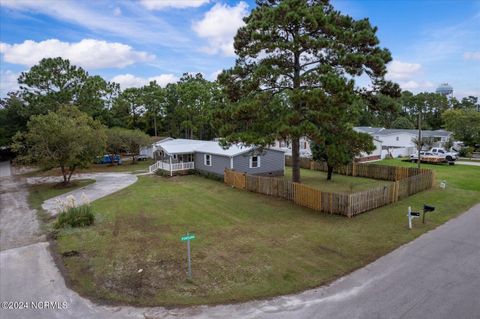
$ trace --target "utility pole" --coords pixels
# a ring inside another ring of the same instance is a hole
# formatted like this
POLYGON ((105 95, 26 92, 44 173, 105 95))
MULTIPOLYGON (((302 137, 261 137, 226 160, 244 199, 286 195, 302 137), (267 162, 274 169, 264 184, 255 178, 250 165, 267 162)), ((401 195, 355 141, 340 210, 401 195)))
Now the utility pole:
POLYGON ((421 107, 419 107, 418 112, 417 125, 418 123, 418 138, 417 149, 418 147, 417 167, 420 168, 421 160, 420 156, 422 144, 421 129, 421 107))

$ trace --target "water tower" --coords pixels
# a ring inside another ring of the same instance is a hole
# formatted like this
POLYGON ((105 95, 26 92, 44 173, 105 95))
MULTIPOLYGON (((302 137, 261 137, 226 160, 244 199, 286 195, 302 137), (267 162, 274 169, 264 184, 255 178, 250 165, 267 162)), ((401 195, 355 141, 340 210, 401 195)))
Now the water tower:
POLYGON ((453 87, 451 86, 447 83, 443 83, 436 89, 436 93, 443 95, 447 97, 449 97, 453 96, 453 87))

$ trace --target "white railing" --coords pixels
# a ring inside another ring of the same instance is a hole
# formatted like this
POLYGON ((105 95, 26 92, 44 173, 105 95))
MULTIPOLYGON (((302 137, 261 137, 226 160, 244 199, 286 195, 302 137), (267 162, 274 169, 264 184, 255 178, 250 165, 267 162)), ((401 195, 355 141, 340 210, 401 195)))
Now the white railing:
POLYGON ((194 162, 185 162, 175 163, 169 164, 171 163, 161 161, 157 161, 157 162, 150 166, 149 167, 149 172, 152 173, 160 169, 171 172, 177 171, 181 171, 185 170, 194 169, 194 162))

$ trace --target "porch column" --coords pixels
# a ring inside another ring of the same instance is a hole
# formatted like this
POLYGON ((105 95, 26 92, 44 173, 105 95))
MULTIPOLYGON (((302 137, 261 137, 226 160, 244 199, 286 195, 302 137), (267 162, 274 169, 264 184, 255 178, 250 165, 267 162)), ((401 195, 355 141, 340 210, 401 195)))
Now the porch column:
POLYGON ((170 167, 170 176, 173 176, 172 167, 172 159, 170 155, 169 159, 170 167))

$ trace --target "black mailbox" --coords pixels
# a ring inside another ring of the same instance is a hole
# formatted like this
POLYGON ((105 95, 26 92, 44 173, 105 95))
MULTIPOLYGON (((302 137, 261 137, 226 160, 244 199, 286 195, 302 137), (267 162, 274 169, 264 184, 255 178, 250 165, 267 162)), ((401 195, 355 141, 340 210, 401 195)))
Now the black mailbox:
POLYGON ((419 217, 420 216, 420 212, 411 212, 410 215, 412 216, 419 217))
POLYGON ((435 207, 428 205, 424 204, 424 206, 423 211, 426 212, 430 212, 435 210, 435 207))
POLYGON ((430 205, 424 204, 423 211, 423 215, 422 222, 425 223, 425 216, 427 212, 431 212, 435 211, 435 207, 430 205))

